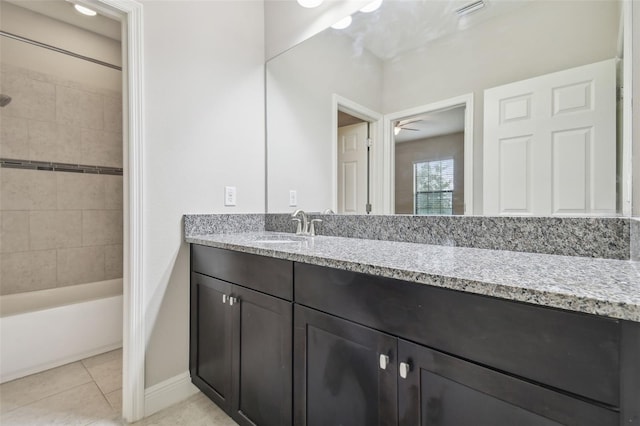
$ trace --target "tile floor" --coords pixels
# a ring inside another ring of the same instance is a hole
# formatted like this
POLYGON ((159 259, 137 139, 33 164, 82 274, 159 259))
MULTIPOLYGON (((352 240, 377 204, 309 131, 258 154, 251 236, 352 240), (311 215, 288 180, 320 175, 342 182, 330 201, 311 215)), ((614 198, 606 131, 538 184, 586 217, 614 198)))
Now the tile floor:
MULTIPOLYGON (((122 350, 116 350, 6 383, 0 385, 0 425, 5 426, 72 425, 89 425, 112 426, 125 424, 121 419, 122 395, 122 350)), ((190 398, 136 423, 135 426, 170 426, 186 425, 233 426, 237 424, 202 394, 198 393, 190 398)))

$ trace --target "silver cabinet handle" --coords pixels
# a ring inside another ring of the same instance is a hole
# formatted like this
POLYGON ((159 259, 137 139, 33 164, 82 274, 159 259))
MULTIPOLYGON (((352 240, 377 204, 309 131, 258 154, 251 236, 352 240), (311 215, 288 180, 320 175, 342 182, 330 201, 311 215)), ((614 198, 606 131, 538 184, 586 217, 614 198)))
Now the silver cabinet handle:
POLYGON ((225 304, 226 304, 227 300, 227 295, 225 294, 223 294, 222 299, 222 303, 225 304))
POLYGON ((379 359, 379 363, 380 369, 385 370, 386 370, 389 363, 390 359, 388 355, 380 354, 379 359))
POLYGON ((229 299, 229 305, 232 306, 237 302, 238 302, 238 299, 236 297, 230 296, 229 299))
POLYGON ((410 370, 410 365, 409 363, 401 362, 399 366, 399 373, 401 378, 406 379, 408 374, 410 370))

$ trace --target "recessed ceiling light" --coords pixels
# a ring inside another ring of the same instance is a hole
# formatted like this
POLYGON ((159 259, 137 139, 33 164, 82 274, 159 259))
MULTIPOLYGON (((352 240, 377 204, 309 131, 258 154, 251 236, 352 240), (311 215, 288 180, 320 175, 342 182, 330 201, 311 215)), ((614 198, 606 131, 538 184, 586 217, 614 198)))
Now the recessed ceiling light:
POLYGON ((383 1, 384 0, 375 0, 367 5, 360 9, 360 12, 367 13, 373 12, 374 11, 378 9, 381 5, 383 1))
POLYGON ((352 16, 348 16, 340 20, 331 26, 332 28, 340 30, 349 27, 352 21, 352 16))
POLYGON ((456 10, 456 14, 460 17, 469 14, 478 10, 482 8, 486 5, 484 1, 485 0, 480 0, 468 4, 456 10))
POLYGON ((97 12, 91 9, 84 6, 78 4, 74 4, 74 7, 78 12, 83 14, 87 16, 96 16, 97 14, 97 12))
POLYGON ((298 4, 303 7, 308 8, 314 8, 320 5, 323 1, 324 0, 297 0, 298 4))

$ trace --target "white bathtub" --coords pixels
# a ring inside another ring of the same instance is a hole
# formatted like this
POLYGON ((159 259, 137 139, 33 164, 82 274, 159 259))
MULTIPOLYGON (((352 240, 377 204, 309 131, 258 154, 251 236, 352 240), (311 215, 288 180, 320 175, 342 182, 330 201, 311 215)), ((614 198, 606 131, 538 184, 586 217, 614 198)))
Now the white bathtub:
POLYGON ((2 383, 121 347, 123 310, 122 279, 99 282, 12 295, 0 296, 0 383, 2 383))

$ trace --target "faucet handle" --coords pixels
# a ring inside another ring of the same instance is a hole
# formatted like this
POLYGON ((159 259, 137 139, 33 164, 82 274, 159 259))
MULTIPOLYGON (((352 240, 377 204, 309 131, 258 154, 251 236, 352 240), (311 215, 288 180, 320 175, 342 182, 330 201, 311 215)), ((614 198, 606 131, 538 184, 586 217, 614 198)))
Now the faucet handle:
POLYGON ((294 218, 290 219, 294 222, 297 222, 296 233, 298 235, 302 233, 302 222, 300 218, 294 218))
POLYGON ((315 236, 316 234, 315 227, 315 223, 321 223, 322 221, 321 219, 315 218, 317 219, 312 219, 309 224, 309 235, 311 236, 315 236))

